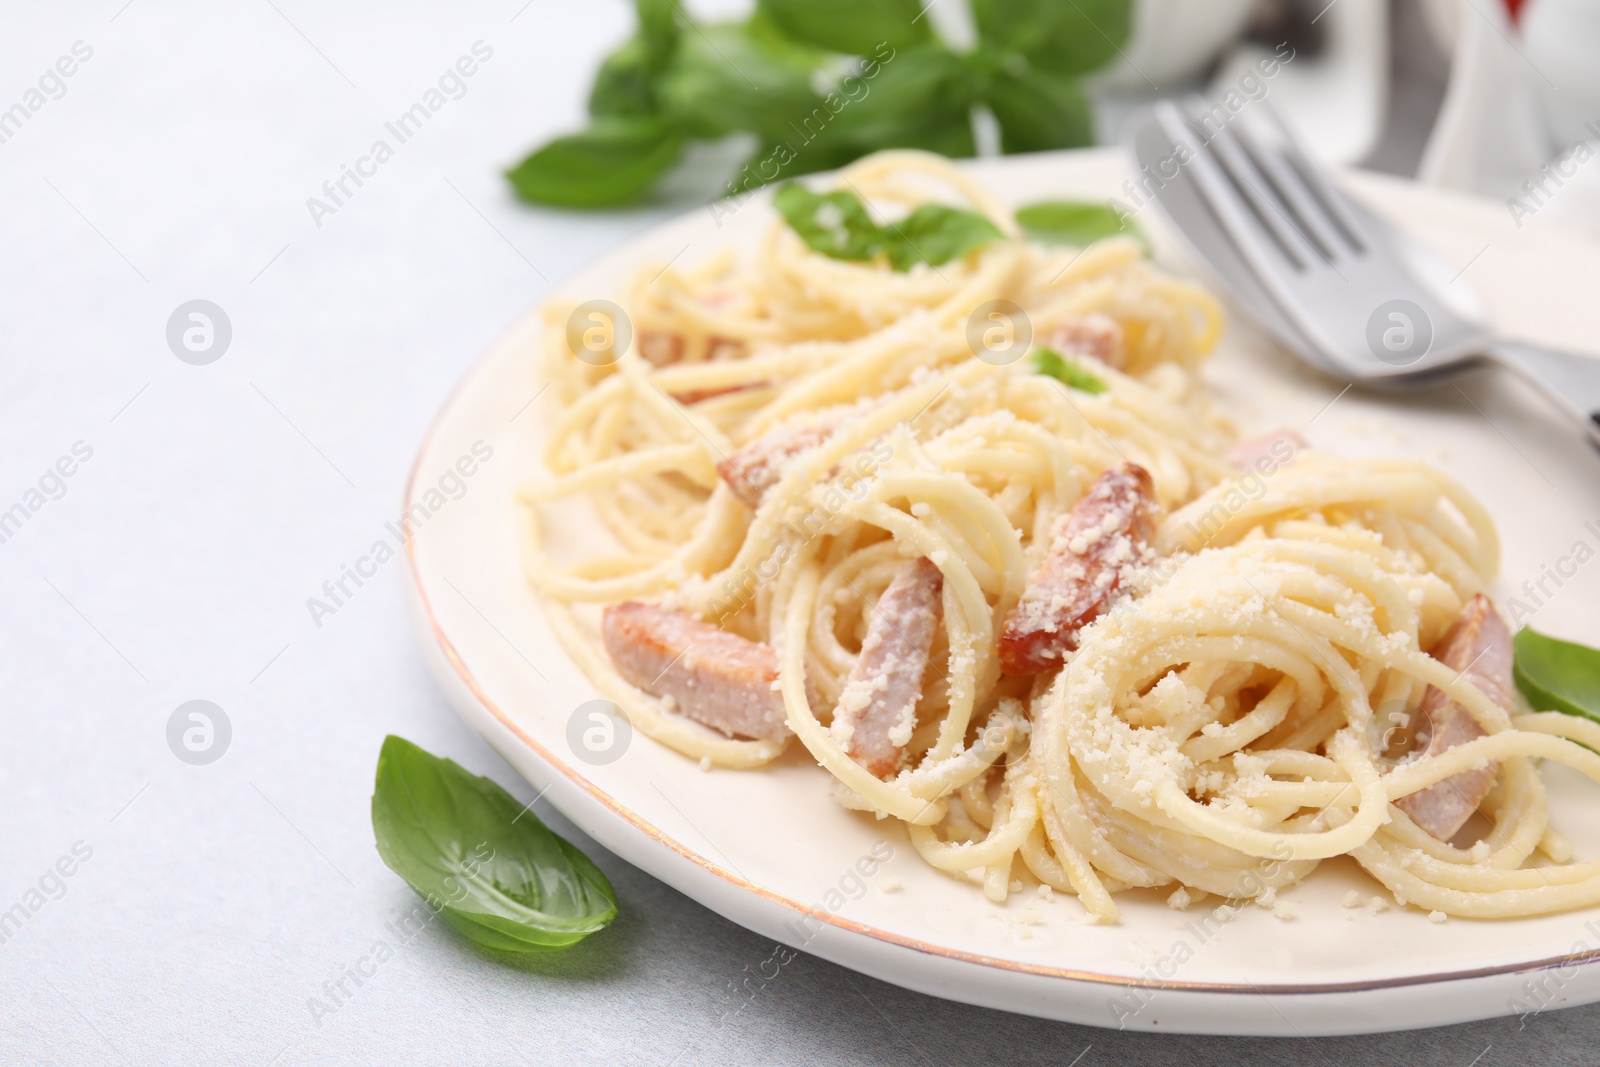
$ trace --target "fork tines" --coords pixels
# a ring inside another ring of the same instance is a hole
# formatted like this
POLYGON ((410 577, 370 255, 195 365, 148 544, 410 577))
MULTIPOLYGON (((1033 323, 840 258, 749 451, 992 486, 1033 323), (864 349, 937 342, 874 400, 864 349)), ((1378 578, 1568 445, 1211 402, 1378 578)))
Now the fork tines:
POLYGON ((1190 147, 1192 172, 1198 189, 1260 271, 1270 269, 1274 262, 1300 273, 1334 265, 1343 258, 1365 255, 1371 243, 1362 226, 1345 207, 1341 197, 1306 156, 1278 115, 1263 101, 1246 106, 1265 117, 1210 107, 1197 97, 1179 104, 1159 104, 1156 117, 1169 137, 1190 147), (1270 254, 1269 262, 1259 262, 1262 253, 1270 254))

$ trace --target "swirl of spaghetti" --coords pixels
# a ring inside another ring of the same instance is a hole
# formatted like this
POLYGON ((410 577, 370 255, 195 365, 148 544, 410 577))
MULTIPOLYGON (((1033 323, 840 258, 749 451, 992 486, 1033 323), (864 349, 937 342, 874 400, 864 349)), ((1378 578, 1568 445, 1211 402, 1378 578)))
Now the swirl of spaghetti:
POLYGON ((694 264, 647 265, 622 295, 634 342, 609 362, 577 358, 566 325, 574 304, 546 307, 541 367, 558 406, 544 433, 542 469, 523 490, 525 568, 563 648, 644 735, 705 765, 756 770, 800 752, 829 776, 838 804, 902 823, 912 848, 935 869, 976 883, 996 902, 1031 882, 1075 895, 1095 920, 1116 921, 1121 891, 1160 886, 1266 903, 1331 857, 1348 854, 1400 900, 1453 915, 1500 918, 1600 903, 1600 861, 1573 861, 1571 844, 1552 828, 1537 761, 1556 761, 1600 782, 1600 725, 1560 715, 1528 715, 1477 659, 1497 660, 1485 591, 1499 567, 1500 540, 1486 510, 1451 477, 1410 459, 1340 459, 1286 435, 1241 443, 1199 372, 1223 333, 1221 309, 1205 290, 1162 272, 1126 237, 1074 249, 1039 246, 1021 234, 1009 209, 964 172, 921 152, 889 152, 857 162, 838 179, 887 222, 932 201, 984 214, 1002 236, 944 264, 906 269, 821 256, 781 221, 694 264), (1009 362, 974 348, 968 321, 992 300, 1021 308, 1033 340, 1009 362), (1477 634, 1485 644, 1471 663, 1450 658, 1451 643, 1477 634), (1046 348, 1076 371, 1074 388, 1035 358, 1046 348), (606 528, 612 544, 570 535, 582 515, 606 528), (1430 731, 1453 732, 1450 745, 1423 744, 1430 731))

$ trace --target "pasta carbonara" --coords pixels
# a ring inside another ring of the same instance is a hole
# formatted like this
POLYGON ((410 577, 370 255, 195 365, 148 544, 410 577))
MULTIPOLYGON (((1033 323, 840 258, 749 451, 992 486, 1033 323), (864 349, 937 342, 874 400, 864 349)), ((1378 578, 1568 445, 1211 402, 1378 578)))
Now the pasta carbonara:
POLYGON ((756 770, 801 746, 831 777, 839 804, 900 821, 929 865, 977 883, 992 901, 1033 883, 1074 894, 1096 920, 1116 921, 1120 890, 1170 885, 1178 902, 1205 894, 1267 901, 1331 856, 1349 855, 1403 902, 1452 916, 1507 917, 1600 903, 1600 861, 1572 862, 1570 844, 1550 826, 1537 760, 1557 760, 1600 780, 1600 724, 1520 709, 1510 683, 1510 636, 1483 590, 1498 568, 1498 538, 1485 510, 1451 478, 1416 461, 1344 459, 1312 450, 1290 431, 1239 441, 1197 374, 1224 327, 1217 302, 1201 288, 1163 273, 1125 236, 1078 248, 1044 247, 1022 238, 1007 206, 937 157, 900 151, 867 158, 839 178, 886 220, 933 201, 984 214, 1004 235, 950 262, 903 271, 820 255, 778 219, 755 246, 641 273, 626 302, 631 339, 574 333, 572 304, 546 308, 545 371, 559 400, 540 475, 526 490, 529 574, 566 649, 639 731, 707 766, 756 770), (561 497, 585 498, 615 537, 615 550, 559 560, 545 546, 540 511, 561 497))

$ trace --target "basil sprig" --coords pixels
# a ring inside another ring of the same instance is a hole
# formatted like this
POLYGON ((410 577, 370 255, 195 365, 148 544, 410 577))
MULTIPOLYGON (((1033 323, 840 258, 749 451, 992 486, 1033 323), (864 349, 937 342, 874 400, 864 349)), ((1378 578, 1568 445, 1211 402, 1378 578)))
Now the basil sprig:
POLYGON ((642 201, 693 139, 719 139, 733 132, 755 134, 760 147, 727 184, 730 195, 769 182, 836 167, 886 147, 920 148, 959 158, 976 155, 972 109, 985 105, 999 122, 1002 150, 1007 153, 1082 146, 1093 142, 1092 116, 1078 79, 1114 58, 1130 33, 1130 0, 970 0, 979 37, 973 50, 959 54, 937 39, 921 0, 761 0, 745 21, 695 25, 674 0, 635 0, 640 29, 602 62, 589 97, 590 128, 544 144, 506 174, 517 194, 529 202, 566 207, 605 207, 642 201))
POLYGON ((1015 214, 1017 223, 1027 236, 1042 244, 1059 244, 1083 247, 1106 238, 1121 235, 1134 236, 1149 253, 1148 240, 1132 219, 1116 211, 1107 204, 1081 201, 1058 200, 1040 202, 1019 208, 1015 214))
POLYGON ((584 132, 555 139, 538 150, 506 174, 520 196, 534 202, 573 208, 605 207, 639 198, 680 158, 685 143, 683 135, 652 115, 599 118, 584 132), (580 173, 588 176, 582 183, 569 180, 571 175, 580 173))
POLYGON ((1127 41, 1131 27, 1131 3, 1121 0, 972 0, 971 4, 981 46, 995 50, 1009 62, 1024 69, 1036 69, 1060 76, 1077 76, 1094 71, 1116 56, 1122 44, 1127 41))
POLYGON ((904 218, 881 226, 874 222, 857 195, 845 190, 819 194, 797 183, 787 183, 774 194, 774 206, 800 238, 813 250, 840 260, 870 261, 883 254, 896 271, 906 271, 919 262, 939 266, 1002 236, 1001 231, 983 215, 938 204, 922 204, 904 218))
POLYGON ((1084 368, 1077 362, 1048 347, 1035 347, 1031 355, 1031 365, 1034 372, 1055 378, 1071 388, 1092 395, 1098 395, 1107 392, 1109 388, 1105 382, 1084 368))
POLYGON ((1514 681, 1532 707, 1542 711, 1557 711, 1600 721, 1600 650, 1540 634, 1524 626, 1514 638, 1514 681))
POLYGON ((924 42, 932 38, 931 23, 923 14, 923 5, 916 0, 884 0, 864 3, 859 0, 758 0, 758 10, 789 37, 835 52, 854 55, 868 55, 882 42, 896 49, 924 42))
POLYGON ((512 953, 542 952, 567 947, 608 925, 618 914, 614 891, 603 873, 574 847, 548 829, 507 792, 489 779, 471 774, 452 761, 437 757, 393 734, 385 739, 379 757, 370 814, 381 859, 458 932, 481 947, 512 953))
POLYGON ((716 139, 741 130, 766 138, 794 137, 788 123, 809 115, 821 101, 812 83, 829 58, 824 50, 790 40, 759 14, 746 22, 716 24, 685 31, 658 84, 662 120, 696 138, 716 139))
POLYGON ((979 52, 974 61, 985 73, 983 99, 999 123, 1001 152, 1009 154, 1093 144, 1094 128, 1090 104, 1077 79, 1040 69, 1012 55, 979 52))

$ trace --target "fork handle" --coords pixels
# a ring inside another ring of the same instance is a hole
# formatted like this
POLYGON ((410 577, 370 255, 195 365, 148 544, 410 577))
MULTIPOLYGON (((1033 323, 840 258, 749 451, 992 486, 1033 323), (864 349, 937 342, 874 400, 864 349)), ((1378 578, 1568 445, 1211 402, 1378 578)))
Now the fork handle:
POLYGON ((1518 374, 1579 423, 1596 446, 1600 446, 1600 359, 1566 353, 1520 342, 1503 341, 1492 344, 1487 353, 1494 361, 1518 374))

